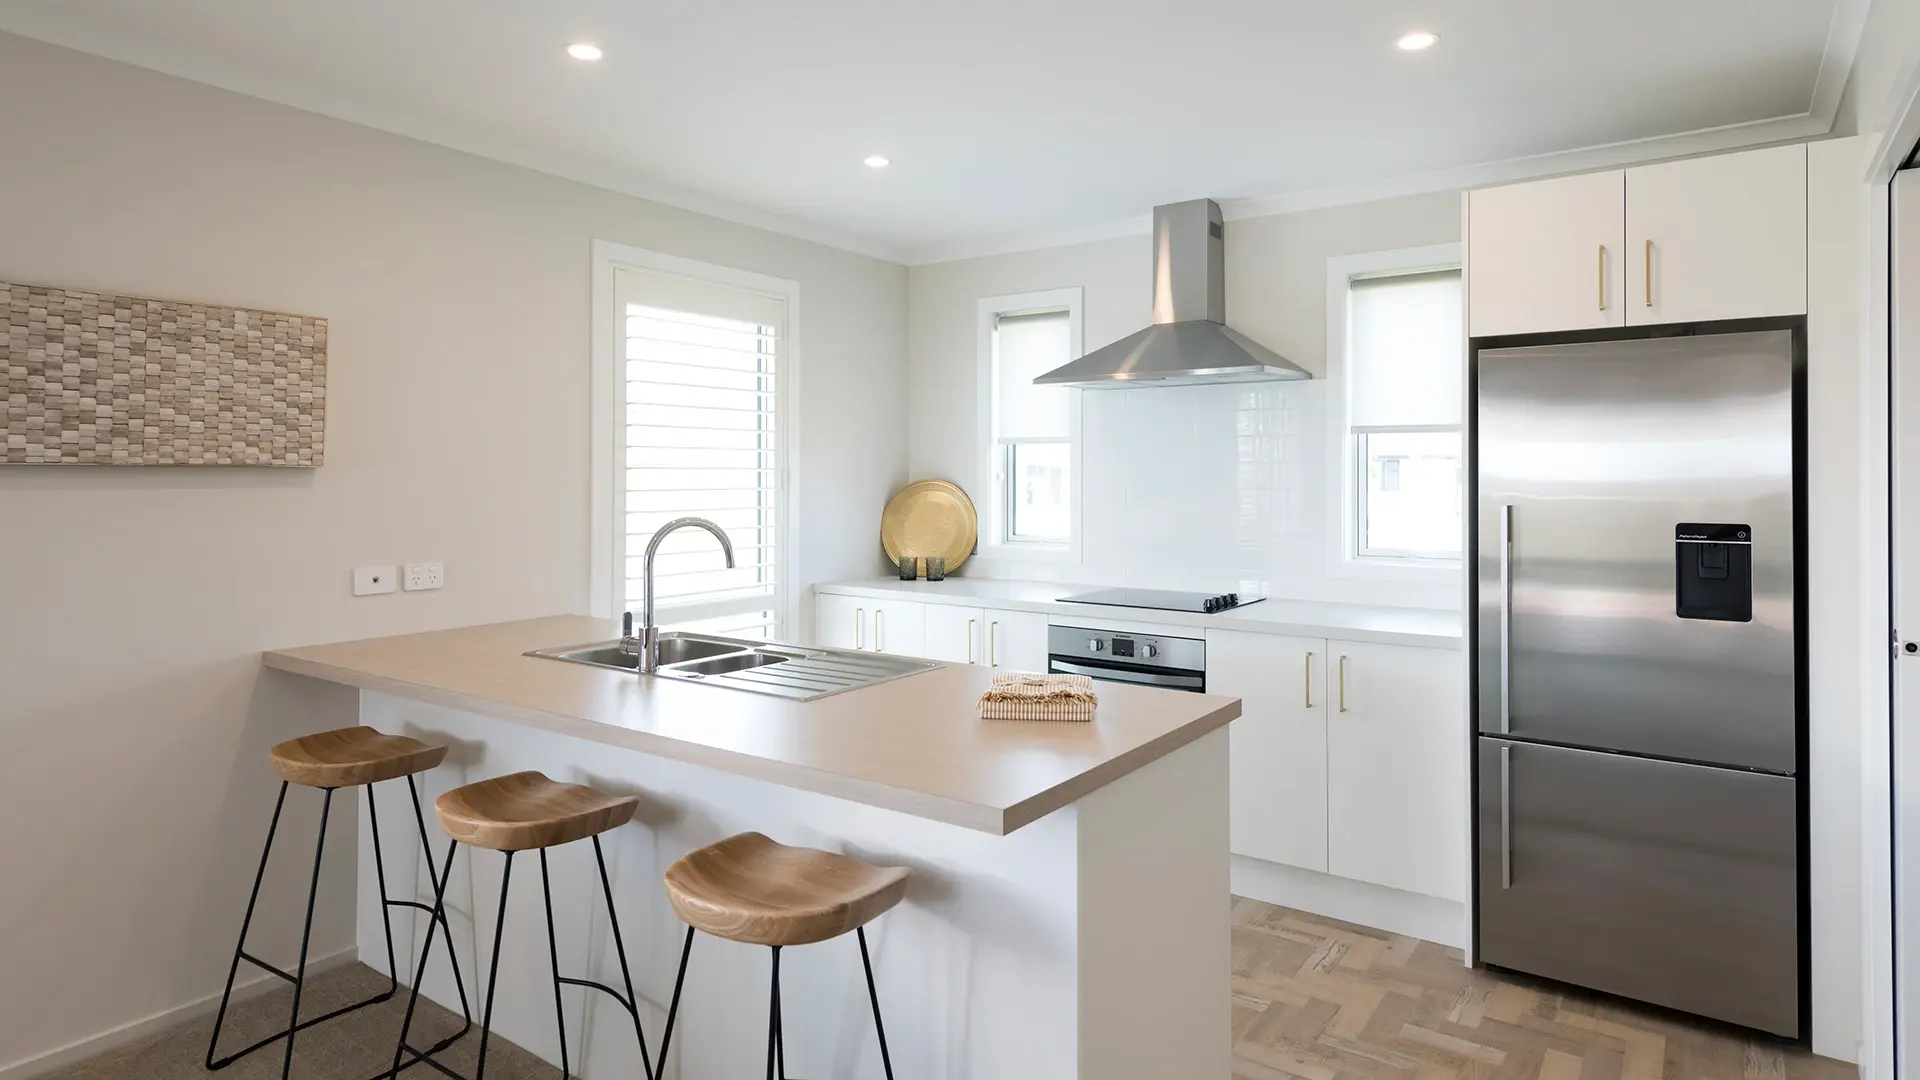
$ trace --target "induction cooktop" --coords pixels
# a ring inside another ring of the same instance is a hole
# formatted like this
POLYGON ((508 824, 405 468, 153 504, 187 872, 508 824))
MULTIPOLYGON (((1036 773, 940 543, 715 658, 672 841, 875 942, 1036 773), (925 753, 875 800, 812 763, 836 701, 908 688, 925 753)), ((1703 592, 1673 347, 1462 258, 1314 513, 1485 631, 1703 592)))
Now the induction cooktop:
POLYGON ((1060 598, 1062 602, 1093 604, 1109 606, 1198 613, 1216 613, 1258 602, 1260 597, 1242 598, 1233 593, 1224 594, 1120 588, 1094 591, 1060 598))

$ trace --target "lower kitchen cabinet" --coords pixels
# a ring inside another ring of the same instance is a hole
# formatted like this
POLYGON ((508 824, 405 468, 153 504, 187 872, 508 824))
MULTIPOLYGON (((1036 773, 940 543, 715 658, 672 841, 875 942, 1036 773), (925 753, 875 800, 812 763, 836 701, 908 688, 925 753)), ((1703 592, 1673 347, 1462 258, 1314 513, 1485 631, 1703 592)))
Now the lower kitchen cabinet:
POLYGON ((926 604, 912 601, 882 600, 820 592, 816 597, 814 643, 822 647, 886 652, 914 656, 926 655, 926 604))
POLYGON ((866 647, 874 651, 921 657, 926 656, 926 618, 929 605, 915 601, 877 600, 872 602, 872 632, 866 647))
POLYGON ((984 663, 985 652, 984 641, 986 613, 982 608, 929 603, 926 613, 923 657, 948 663, 973 664, 984 663))
POLYGON ((1229 726, 1231 851, 1241 855, 1445 899, 1464 900, 1467 853, 1466 748, 1462 654, 1453 650, 1299 638, 1235 631, 1207 632, 1207 690, 1243 699, 1242 717, 1229 726))
POLYGON ((986 641, 986 663, 993 668, 1021 672, 1046 672, 1048 663, 1048 619, 1046 615, 1030 612, 1001 611, 989 609, 985 611, 986 641))
POLYGON ((1464 900, 1467 856, 1466 826, 1467 746, 1462 655, 1457 651, 1330 640, 1326 759, 1328 870, 1331 874, 1446 899, 1464 900))
POLYGON ((1327 642, 1255 633, 1209 631, 1207 635, 1207 691, 1242 698, 1242 716, 1228 726, 1230 742, 1230 849, 1238 854, 1323 872, 1328 871, 1327 714, 1324 682, 1327 642))

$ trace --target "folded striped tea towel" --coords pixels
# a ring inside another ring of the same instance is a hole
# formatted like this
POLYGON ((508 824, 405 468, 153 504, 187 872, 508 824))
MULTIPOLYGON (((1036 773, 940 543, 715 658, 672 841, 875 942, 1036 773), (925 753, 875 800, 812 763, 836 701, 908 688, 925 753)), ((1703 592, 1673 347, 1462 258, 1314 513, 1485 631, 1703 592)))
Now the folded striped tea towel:
POLYGON ((1093 721, 1097 702, 1092 679, 1081 675, 1051 674, 998 674, 980 699, 979 714, 982 719, 1075 721, 1093 721))

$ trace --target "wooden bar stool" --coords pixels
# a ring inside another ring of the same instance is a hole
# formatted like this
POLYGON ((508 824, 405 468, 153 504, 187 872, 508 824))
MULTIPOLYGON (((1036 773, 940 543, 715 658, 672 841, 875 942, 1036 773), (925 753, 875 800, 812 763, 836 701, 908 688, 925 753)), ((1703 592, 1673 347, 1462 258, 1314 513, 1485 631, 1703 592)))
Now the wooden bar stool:
MULTIPOLYGON (((539 850, 564 1080, 570 1075, 561 985, 586 986, 611 996, 632 1016, 642 1055, 645 1078, 653 1076, 599 835, 631 821, 639 801, 634 796, 612 796, 589 787, 558 782, 537 771, 525 771, 478 782, 445 792, 436 801, 437 818, 451 837, 440 875, 434 910, 443 919, 444 894, 457 844, 502 851, 505 859, 474 1080, 484 1080, 491 1017, 499 969, 502 936, 514 855, 521 850, 539 850), (560 976, 546 849, 591 837, 626 994, 598 982, 560 976)), ((416 977, 388 1078, 407 1066, 423 1060, 447 1076, 459 1076, 429 1056, 444 1044, 421 1051, 405 1042, 419 996, 420 979, 416 977)), ((431 941, 419 959, 423 977, 431 941)))
MULTIPOLYGON (((296 1032, 393 997, 398 987, 391 913, 393 907, 410 907, 431 914, 426 940, 431 941, 436 922, 447 937, 452 962, 450 930, 443 914, 425 903, 388 897, 373 784, 406 777, 427 868, 437 898, 445 884, 434 874, 426 829, 413 776, 439 765, 448 748, 359 726, 305 736, 273 746, 269 755, 272 767, 283 780, 204 1062, 208 1070, 218 1070, 279 1039, 287 1040, 281 1080, 290 1074, 296 1032), (329 814, 334 791, 344 787, 364 787, 371 826, 391 984, 385 992, 304 1021, 298 1020, 329 814), (291 974, 246 952, 246 940, 290 784, 321 789, 325 791, 297 970, 291 974), (293 1004, 287 1028, 221 1058, 215 1055, 238 969, 242 959, 294 984, 293 1004)), ((456 962, 453 971, 467 1025, 438 1045, 443 1048, 470 1028, 466 997, 456 962)))
POLYGON ((696 929, 737 942, 771 946, 772 958, 767 1075, 786 1080, 779 969, 782 948, 825 941, 852 931, 857 934, 886 1077, 893 1075, 863 926, 896 905, 904 894, 907 869, 875 866, 830 852, 782 845, 759 833, 748 832, 692 852, 673 864, 664 875, 669 901, 688 927, 661 1049, 663 1070, 696 929))

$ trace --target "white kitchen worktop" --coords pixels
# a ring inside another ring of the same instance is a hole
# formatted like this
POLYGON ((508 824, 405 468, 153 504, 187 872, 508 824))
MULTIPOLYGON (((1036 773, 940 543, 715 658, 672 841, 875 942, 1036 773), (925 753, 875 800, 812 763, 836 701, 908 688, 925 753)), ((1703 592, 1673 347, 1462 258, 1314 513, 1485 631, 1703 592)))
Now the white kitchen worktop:
POLYGON ((1463 619, 1456 611, 1269 599, 1227 612, 1212 614, 1163 611, 1061 602, 1059 598, 1100 588, 1073 584, 958 577, 936 582, 884 578, 817 584, 815 592, 1044 613, 1060 623, 1083 619, 1243 631, 1438 648, 1457 649, 1462 645, 1463 619))

